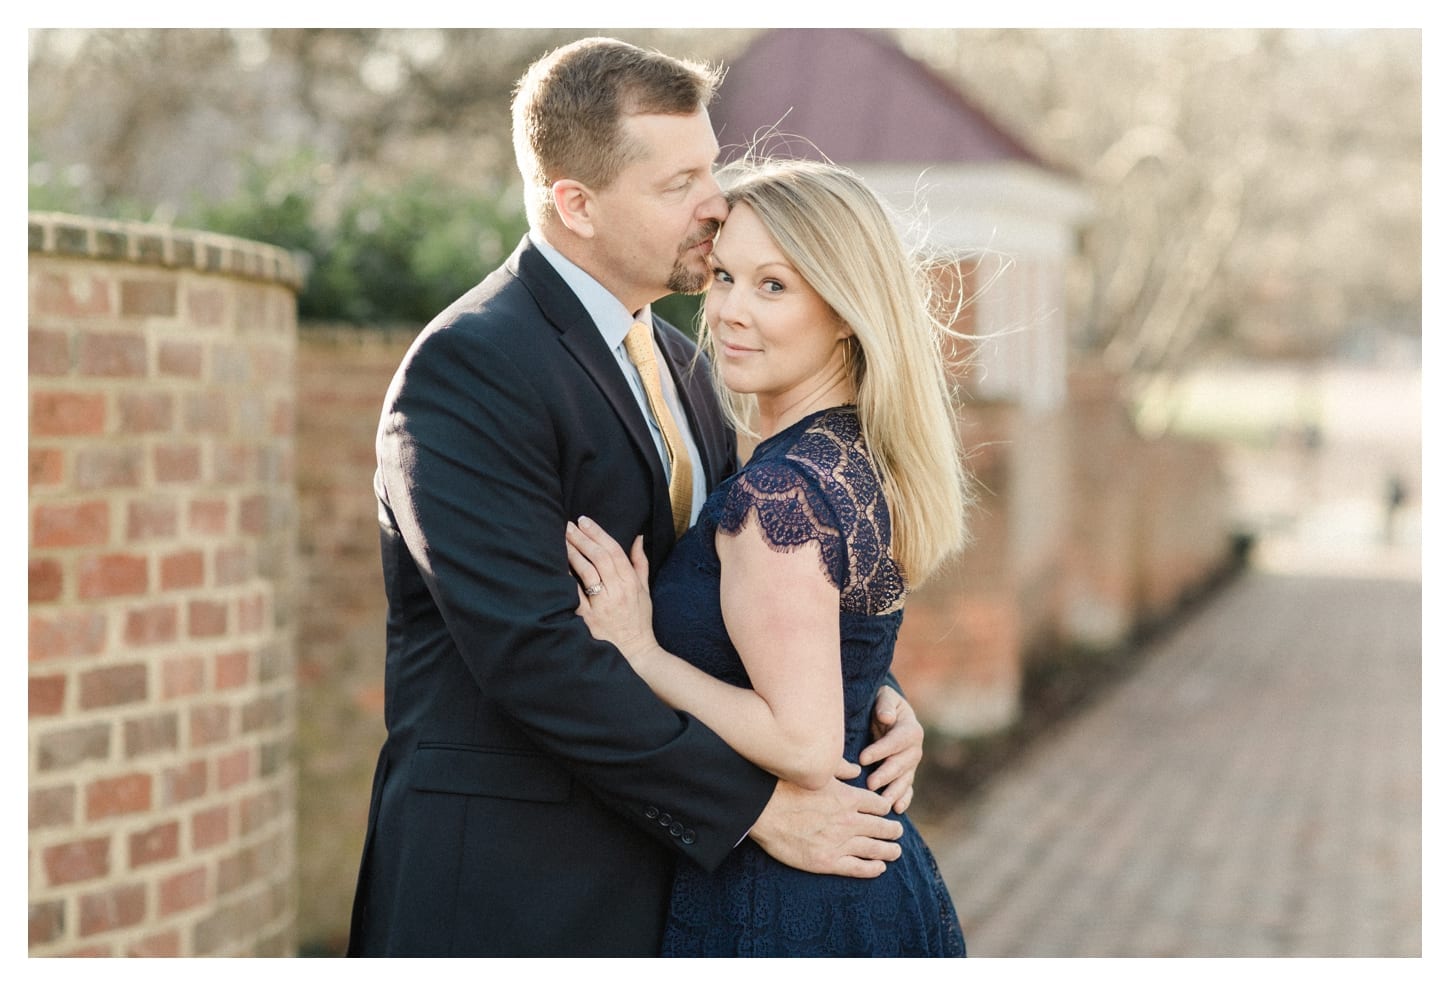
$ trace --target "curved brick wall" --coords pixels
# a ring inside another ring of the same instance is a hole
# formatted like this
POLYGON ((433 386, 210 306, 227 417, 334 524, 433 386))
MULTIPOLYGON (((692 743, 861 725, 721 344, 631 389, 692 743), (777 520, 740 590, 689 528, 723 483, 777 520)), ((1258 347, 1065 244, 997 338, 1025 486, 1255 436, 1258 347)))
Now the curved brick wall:
POLYGON ((48 214, 29 216, 29 946, 31 955, 290 955, 295 937, 294 627, 296 512, 293 480, 297 270, 289 255, 274 247, 206 234, 48 214))

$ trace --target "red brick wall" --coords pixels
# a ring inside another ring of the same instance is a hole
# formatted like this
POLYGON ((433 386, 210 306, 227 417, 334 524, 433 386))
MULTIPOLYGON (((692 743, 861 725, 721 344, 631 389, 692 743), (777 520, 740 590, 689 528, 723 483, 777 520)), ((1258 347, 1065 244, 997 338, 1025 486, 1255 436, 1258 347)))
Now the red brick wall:
POLYGON ((1230 495, 1216 448, 1182 439, 1149 441, 1136 433, 1114 377, 1080 370, 1070 375, 1068 404, 1059 412, 1035 413, 1005 402, 969 402, 963 410, 964 442, 981 500, 970 516, 974 540, 960 558, 909 598, 894 667, 924 721, 941 734, 966 737, 1003 728, 1015 721, 1024 662, 1056 646, 1106 648, 1123 644, 1137 627, 1167 615, 1185 595, 1220 573, 1230 556, 1230 495))
POLYGON ((298 802, 300 899, 298 917, 298 940, 306 950, 337 955, 343 948, 368 811, 372 772, 384 735, 382 705, 386 607, 379 559, 377 509, 371 484, 375 470, 374 437, 385 390, 413 334, 307 327, 302 332, 297 361, 299 402, 298 435, 299 546, 307 605, 300 614, 298 630, 298 703, 307 712, 298 722, 300 791, 298 802))
POLYGON ((1217 574, 1230 559, 1231 495, 1219 450, 1213 444, 1180 438, 1152 440, 1138 434, 1129 416, 1118 379, 1104 372, 1081 370, 1071 376, 1072 487, 1076 504, 1063 562, 1062 634, 1065 639, 1087 646, 1112 646, 1122 641, 1135 626, 1166 616, 1185 596, 1217 574))
POLYGON ((952 735, 972 735, 1009 725, 1017 715, 1025 623, 1014 579, 1003 576, 1014 568, 1010 502, 1013 460, 1011 439, 1015 409, 1007 404, 972 403, 961 413, 963 446, 968 450, 967 464, 979 501, 968 517, 972 542, 927 583, 914 589, 908 599, 893 667, 924 723, 952 735))
POLYGON ((29 279, 29 947, 31 955, 283 955, 292 952, 294 891, 293 644, 295 501, 292 493, 296 271, 289 256, 273 248, 231 239, 52 215, 31 215, 29 279))

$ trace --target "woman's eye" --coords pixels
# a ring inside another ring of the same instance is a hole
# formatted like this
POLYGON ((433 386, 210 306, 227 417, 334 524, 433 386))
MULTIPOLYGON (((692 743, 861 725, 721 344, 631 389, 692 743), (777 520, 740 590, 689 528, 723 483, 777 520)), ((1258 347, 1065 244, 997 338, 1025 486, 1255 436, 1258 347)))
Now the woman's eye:
POLYGON ((779 293, 785 290, 784 285, 778 281, 769 279, 762 282, 762 289, 769 293, 779 293))
POLYGON ((715 268, 713 272, 714 280, 718 282, 728 284, 733 282, 731 276, 724 270, 720 268, 715 268))

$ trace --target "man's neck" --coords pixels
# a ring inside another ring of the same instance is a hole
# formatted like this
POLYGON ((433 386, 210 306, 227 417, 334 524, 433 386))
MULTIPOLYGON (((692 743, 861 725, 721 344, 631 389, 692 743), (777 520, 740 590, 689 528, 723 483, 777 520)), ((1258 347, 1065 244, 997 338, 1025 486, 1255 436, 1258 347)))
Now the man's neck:
POLYGON ((616 298, 630 313, 637 313, 650 305, 654 299, 622 298, 614 285, 601 273, 590 252, 580 239, 567 229, 552 225, 546 229, 536 225, 530 227, 529 236, 537 242, 543 242, 593 278, 616 298))

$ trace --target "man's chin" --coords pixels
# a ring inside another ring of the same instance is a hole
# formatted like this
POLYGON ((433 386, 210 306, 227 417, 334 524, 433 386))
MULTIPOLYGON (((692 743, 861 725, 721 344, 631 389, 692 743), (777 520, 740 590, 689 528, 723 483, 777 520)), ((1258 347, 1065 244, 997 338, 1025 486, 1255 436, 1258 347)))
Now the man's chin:
POLYGON ((709 285, 710 277, 710 272, 706 270, 697 271, 683 265, 677 265, 671 273, 667 285, 672 292, 681 294, 692 295, 703 293, 709 285))

